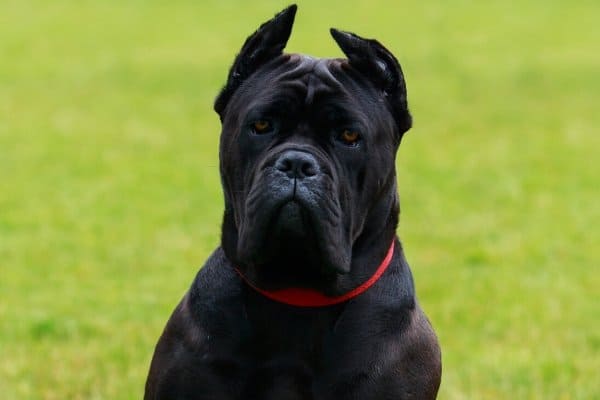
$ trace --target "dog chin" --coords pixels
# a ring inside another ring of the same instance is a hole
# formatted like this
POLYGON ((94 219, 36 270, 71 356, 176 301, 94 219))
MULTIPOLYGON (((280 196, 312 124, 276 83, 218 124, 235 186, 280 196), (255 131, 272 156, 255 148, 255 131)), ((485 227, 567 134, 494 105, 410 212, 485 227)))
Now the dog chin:
POLYGON ((290 270, 298 268, 308 268, 321 274, 348 273, 350 264, 351 250, 349 241, 345 237, 341 218, 342 214, 339 204, 331 193, 327 196, 320 195, 319 191, 300 185, 295 192, 292 187, 288 188, 283 185, 274 185, 272 181, 258 181, 265 185, 256 185, 251 192, 245 204, 244 217, 238 227, 237 258, 241 268, 251 267, 261 268, 266 264, 289 265, 290 270))
POLYGON ((275 238, 289 239, 294 240, 301 240, 307 237, 310 233, 310 223, 305 211, 299 203, 293 200, 283 205, 274 219, 270 230, 275 238))
POLYGON ((239 248, 247 250, 252 249, 252 252, 246 251, 240 255, 250 265, 266 264, 287 259, 297 260, 301 257, 306 262, 308 257, 318 260, 320 253, 312 224, 315 219, 308 210, 295 200, 288 200, 274 210, 268 224, 263 225, 262 230, 246 231, 239 248))
POLYGON ((314 223, 320 220, 309 209, 292 199, 279 206, 273 211, 271 221, 265 226, 264 231, 246 232, 238 249, 245 249, 246 253, 238 253, 241 262, 240 269, 256 283, 266 287, 275 288, 289 286, 301 286, 312 287, 326 283, 333 279, 336 271, 322 261, 329 259, 324 253, 323 241, 331 241, 333 238, 322 238, 317 235, 314 223))

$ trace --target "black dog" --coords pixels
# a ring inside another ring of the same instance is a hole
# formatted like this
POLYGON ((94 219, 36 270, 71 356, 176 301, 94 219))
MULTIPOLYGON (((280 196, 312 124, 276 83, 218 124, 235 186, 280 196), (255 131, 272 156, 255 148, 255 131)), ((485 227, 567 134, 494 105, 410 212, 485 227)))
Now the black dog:
POLYGON ((403 133, 411 127, 403 75, 396 58, 378 42, 336 30, 330 32, 348 59, 319 59, 282 52, 291 32, 296 6, 291 6, 263 25, 246 40, 229 73, 227 83, 216 100, 215 109, 221 119, 220 164, 225 200, 221 247, 213 253, 174 312, 157 345, 146 386, 145 399, 329 399, 435 399, 441 378, 440 350, 430 324, 416 302, 411 273, 396 235, 399 207, 396 184, 395 155, 403 133))

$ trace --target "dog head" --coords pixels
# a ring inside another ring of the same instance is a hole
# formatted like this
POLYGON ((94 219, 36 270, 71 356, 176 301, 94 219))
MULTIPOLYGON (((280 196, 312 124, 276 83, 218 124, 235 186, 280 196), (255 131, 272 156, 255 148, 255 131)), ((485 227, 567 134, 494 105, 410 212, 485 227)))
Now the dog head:
POLYGON ((220 168, 225 199, 225 210, 222 231, 222 246, 229 259, 255 282, 267 287, 292 285, 320 286, 352 271, 354 258, 371 239, 392 240, 397 223, 398 203, 395 174, 395 154, 402 136, 411 126, 411 117, 408 111, 403 73, 395 57, 378 42, 334 29, 330 32, 348 59, 319 59, 297 54, 284 54, 283 50, 290 36, 296 10, 295 4, 281 12, 248 37, 230 70, 226 84, 216 99, 214 107, 222 122, 220 145, 220 168))

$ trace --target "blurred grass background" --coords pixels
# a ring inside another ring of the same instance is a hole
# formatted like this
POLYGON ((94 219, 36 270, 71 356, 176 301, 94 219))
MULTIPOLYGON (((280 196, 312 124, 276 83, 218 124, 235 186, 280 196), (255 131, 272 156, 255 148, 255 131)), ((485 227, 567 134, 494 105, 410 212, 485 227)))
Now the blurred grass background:
MULTIPOLYGON (((248 34, 288 3, 280 1, 2 1, 0 5, 0 396, 5 399, 140 399, 154 345, 166 321, 205 258, 218 243, 222 201, 217 162, 218 117, 212 112, 212 100, 223 83, 230 63, 248 34)), ((399 231, 414 273, 420 300, 436 329, 443 349, 444 367, 440 399, 591 399, 600 397, 599 204, 600 98, 599 1, 397 1, 302 1, 288 51, 324 56, 342 56, 327 32, 330 25, 379 39, 398 55, 405 71, 415 126, 405 137, 397 159, 403 212, 399 231)))

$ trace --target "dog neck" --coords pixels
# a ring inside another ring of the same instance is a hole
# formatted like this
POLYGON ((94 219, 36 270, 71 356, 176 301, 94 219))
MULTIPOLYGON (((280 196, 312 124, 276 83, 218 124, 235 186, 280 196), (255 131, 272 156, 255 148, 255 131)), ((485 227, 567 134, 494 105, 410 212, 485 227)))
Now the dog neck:
POLYGON ((347 292, 337 296, 328 296, 320 292, 313 289, 292 287, 276 290, 267 290, 259 288, 247 279, 244 274, 237 269, 235 269, 238 274, 247 285, 260 294, 276 302, 297 307, 324 307, 342 303, 361 295, 374 285, 385 272, 390 264, 394 253, 394 241, 393 239, 384 258, 375 271, 367 280, 355 288, 347 292))

